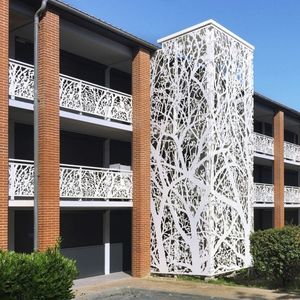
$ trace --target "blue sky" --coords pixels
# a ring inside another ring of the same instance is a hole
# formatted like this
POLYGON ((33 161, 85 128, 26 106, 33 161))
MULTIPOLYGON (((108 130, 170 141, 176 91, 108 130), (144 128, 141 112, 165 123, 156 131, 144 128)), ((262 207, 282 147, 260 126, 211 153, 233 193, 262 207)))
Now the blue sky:
POLYGON ((160 38, 208 19, 213 19, 243 38, 255 46, 254 62, 255 90, 271 98, 300 111, 300 0, 66 0, 65 2, 109 23, 148 41, 154 43, 160 38))

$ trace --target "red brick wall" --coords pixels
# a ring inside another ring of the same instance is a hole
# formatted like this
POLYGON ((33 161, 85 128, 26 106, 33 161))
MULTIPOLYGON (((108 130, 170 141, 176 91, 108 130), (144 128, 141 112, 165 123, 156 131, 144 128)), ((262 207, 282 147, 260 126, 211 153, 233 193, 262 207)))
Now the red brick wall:
POLYGON ((284 219, 285 221, 284 212, 284 113, 280 110, 274 117, 273 125, 274 129, 274 228, 280 228, 284 226, 284 219))
POLYGON ((150 54, 144 50, 139 50, 134 54, 132 65, 132 86, 133 108, 133 124, 132 147, 133 190, 132 228, 132 275, 135 277, 142 277, 147 276, 150 272, 150 54))
POLYGON ((9 0, 0 0, 0 249, 7 249, 8 245, 8 48, 9 42, 8 38, 9 32, 9 0))
POLYGON ((59 16, 49 11, 43 17, 40 22, 39 51, 39 215, 39 232, 38 230, 39 241, 38 250, 44 250, 48 247, 54 245, 58 238, 60 233, 59 228, 60 224, 59 189, 60 140, 59 100, 59 16))

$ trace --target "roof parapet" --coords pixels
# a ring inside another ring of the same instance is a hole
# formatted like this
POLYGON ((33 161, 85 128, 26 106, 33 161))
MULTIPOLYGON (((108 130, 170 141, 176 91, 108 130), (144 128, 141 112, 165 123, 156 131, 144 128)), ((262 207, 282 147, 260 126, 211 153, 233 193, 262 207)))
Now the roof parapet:
POLYGON ((157 41, 157 42, 161 44, 167 41, 186 34, 192 31, 205 27, 209 26, 213 26, 229 35, 252 50, 256 49, 255 48, 255 47, 234 33, 218 23, 212 19, 208 20, 200 23, 182 30, 162 38, 157 41))

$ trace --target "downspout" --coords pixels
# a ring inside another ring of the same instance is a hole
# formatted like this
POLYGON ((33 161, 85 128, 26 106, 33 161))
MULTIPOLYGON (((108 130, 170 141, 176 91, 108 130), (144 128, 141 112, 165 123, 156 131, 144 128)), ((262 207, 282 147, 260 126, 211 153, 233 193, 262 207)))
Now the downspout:
POLYGON ((47 5, 47 0, 43 0, 40 8, 36 12, 34 16, 34 251, 38 251, 38 201, 39 197, 38 193, 39 179, 39 155, 38 150, 39 142, 38 137, 39 133, 38 128, 38 108, 39 104, 38 91, 38 49, 39 27, 39 19, 41 15, 45 10, 47 5))

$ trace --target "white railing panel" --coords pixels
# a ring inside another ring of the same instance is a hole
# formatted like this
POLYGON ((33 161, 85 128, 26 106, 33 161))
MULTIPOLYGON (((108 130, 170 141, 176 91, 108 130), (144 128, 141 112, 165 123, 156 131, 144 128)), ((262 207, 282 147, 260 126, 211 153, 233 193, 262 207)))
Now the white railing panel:
POLYGON ((10 160, 9 165, 9 196, 11 200, 17 197, 34 197, 34 167, 32 161, 18 160, 10 160))
MULTIPOLYGON (((60 172, 60 197, 66 199, 84 199, 88 200, 95 199, 113 199, 132 200, 132 172, 120 170, 99 168, 94 168, 82 166, 70 165, 61 165, 60 172)), ((34 194, 34 166, 32 161, 10 160, 9 165, 9 196, 11 200, 18 198, 33 198, 34 194)))
POLYGON ((13 60, 10 59, 9 64, 9 95, 13 97, 18 97, 23 98, 29 100, 34 100, 34 70, 33 66, 28 64, 13 60))
POLYGON ((254 186, 255 191, 254 194, 255 200, 254 198, 254 203, 266 204, 270 204, 274 203, 274 186, 273 184, 255 183, 254 186))
POLYGON ((289 186, 285 186, 284 191, 284 200, 285 204, 300 204, 300 187, 289 186))
POLYGON ((101 199, 117 199, 132 200, 132 172, 98 168, 71 167, 67 165, 62 165, 60 174, 61 196, 63 198, 101 199))
POLYGON ((269 136, 254 132, 254 146, 255 152, 273 156, 274 154, 274 141, 273 137, 269 137, 269 136))
POLYGON ((290 160, 294 162, 300 162, 300 147, 299 145, 287 142, 284 142, 284 158, 290 160))
MULTIPOLYGON (((274 185, 272 184, 255 183, 254 187, 255 191, 254 196, 255 196, 254 203, 259 204, 273 204, 274 202, 274 185)), ((285 186, 284 189, 284 203, 287 205, 296 204, 300 204, 300 187, 290 186, 285 186)))
MULTIPOLYGON (((128 123, 132 123, 132 96, 121 92, 98 85, 84 81, 68 76, 61 74, 60 77, 60 107, 66 109, 101 117, 105 119, 128 123)), ((25 63, 10 59, 9 66, 9 95, 13 97, 17 97, 29 100, 34 100, 34 70, 33 66, 25 63)))
POLYGON ((111 89, 73 78, 65 75, 60 75, 60 105, 64 108, 78 111, 84 113, 100 116, 106 119, 110 119, 130 123, 132 122, 132 97, 130 95, 115 91, 111 89))

